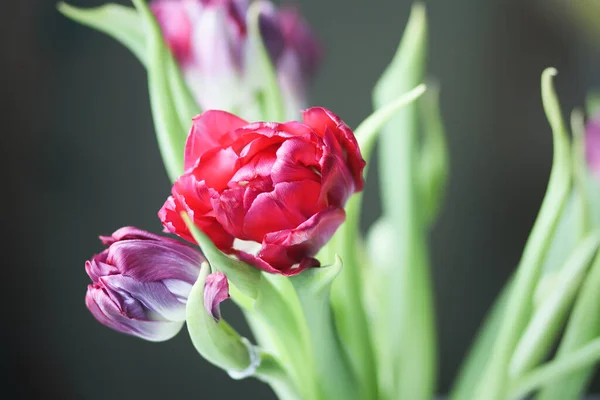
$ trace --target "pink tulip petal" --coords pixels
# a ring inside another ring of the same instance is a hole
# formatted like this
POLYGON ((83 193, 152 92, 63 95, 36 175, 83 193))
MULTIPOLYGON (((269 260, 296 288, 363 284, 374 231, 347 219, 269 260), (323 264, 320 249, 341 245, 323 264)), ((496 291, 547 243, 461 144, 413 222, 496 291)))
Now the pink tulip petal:
POLYGON ((180 63, 187 63, 190 59, 192 23, 189 16, 188 7, 192 6, 193 2, 183 1, 161 0, 155 0, 150 4, 151 9, 154 14, 161 29, 165 41, 176 59, 180 63))
POLYGON ((200 160, 191 171, 198 181, 203 180, 208 188, 220 191, 225 189, 238 168, 237 162, 238 158, 237 154, 230 148, 222 149, 218 148, 205 153, 200 160))
POLYGON ((198 182, 194 176, 189 174, 185 174, 173 185, 173 196, 169 197, 159 212, 158 215, 162 223, 166 230, 179 236, 193 243, 196 243, 179 213, 183 212, 187 213, 196 226, 212 239, 217 247, 224 251, 230 251, 234 238, 224 230, 223 226, 219 223, 215 217, 211 202, 211 191, 203 181, 198 182))
POLYGON ((274 184, 284 182, 306 180, 312 180, 318 182, 321 180, 320 166, 318 160, 320 157, 320 153, 314 145, 302 139, 291 138, 285 141, 279 148, 277 152, 277 160, 272 167, 271 175, 274 184))
POLYGON ((324 147, 323 156, 321 160, 322 186, 321 201, 326 202, 330 206, 343 207, 348 199, 355 191, 355 182, 352 177, 351 173, 343 159, 342 150, 339 146, 330 130, 326 129, 324 133, 324 147))
POLYGON ((335 208, 330 208, 313 216, 296 229, 270 233, 265 237, 260 250, 256 256, 243 252, 238 252, 238 258, 266 272, 277 273, 289 276, 298 274, 303 270, 310 267, 318 266, 318 262, 312 258, 318 251, 330 238, 345 218, 345 213, 343 209, 335 208))
POLYGON ((303 119, 306 124, 315 130, 321 137, 325 137, 325 132, 328 128, 333 134, 341 147, 345 163, 349 167, 355 183, 355 191, 361 191, 365 183, 362 177, 362 172, 366 163, 362 157, 354 134, 350 128, 336 115, 327 109, 320 107, 313 107, 303 112, 303 119))
POLYGON ((199 158, 206 152, 219 146, 221 138, 229 132, 248 124, 246 121, 230 113, 223 111, 209 110, 193 118, 192 125, 185 147, 184 160, 184 167, 186 170, 194 166, 199 158))
POLYGON ((273 192, 262 193, 257 196, 252 205, 247 211, 244 222, 244 231, 248 237, 255 241, 260 242, 267 233, 296 228, 301 224, 311 215, 315 213, 320 192, 320 183, 308 180, 297 182, 283 182, 275 185, 273 192))

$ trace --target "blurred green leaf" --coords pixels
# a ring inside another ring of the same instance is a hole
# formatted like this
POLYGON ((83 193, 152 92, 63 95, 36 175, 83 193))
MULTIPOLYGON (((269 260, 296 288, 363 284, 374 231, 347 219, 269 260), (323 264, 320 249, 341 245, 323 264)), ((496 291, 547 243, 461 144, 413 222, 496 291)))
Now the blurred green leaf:
POLYGON ((96 8, 86 9, 78 8, 62 2, 58 3, 58 10, 64 15, 84 25, 105 33, 120 42, 134 54, 142 64, 146 65, 146 43, 142 20, 134 9, 116 4, 106 4, 96 8))
POLYGON ((435 87, 431 87, 419 102, 424 135, 420 153, 418 173, 419 173, 418 182, 420 186, 420 198, 423 203, 424 220, 430 226, 437 217, 443 201, 450 168, 448 148, 439 103, 439 90, 435 87))
POLYGON ((143 22, 146 35, 147 67, 150 98, 153 118, 160 151, 170 179, 174 182, 183 172, 183 158, 185 141, 187 136, 187 130, 183 126, 180 119, 171 89, 170 82, 169 59, 172 57, 163 40, 160 28, 150 9, 144 0, 132 0, 143 22))
MULTIPOLYGON (((597 257, 578 294, 555 358, 557 363, 593 339, 600 336, 600 257, 597 257)), ((576 202, 583 211, 578 219, 583 228, 600 230, 600 188, 597 180, 590 172, 586 165, 585 150, 585 133, 582 112, 573 112, 572 117, 572 127, 574 139, 574 165, 576 177, 576 202)), ((548 383, 539 394, 537 399, 544 400, 561 400, 567 398, 577 398, 583 396, 595 369, 592 365, 565 376, 560 380, 548 383)), ((590 114, 594 115, 597 111, 591 109, 590 114)), ((590 105, 588 100, 588 107, 595 108, 590 105)))
POLYGON ((527 242, 517 270, 507 303, 505 316, 503 320, 489 360, 475 393, 475 398, 483 398, 491 400, 503 400, 507 393, 509 363, 518 342, 530 319, 534 303, 533 294, 541 274, 543 263, 566 202, 570 194, 572 181, 572 168, 570 144, 567 131, 563 122, 559 103, 551 81, 557 72, 554 68, 547 68, 542 75, 542 102, 553 133, 554 158, 547 191, 535 223, 527 242))
MULTIPOLYGON (((352 195, 346 206, 346 220, 342 225, 329 245, 334 254, 339 254, 346 262, 339 276, 334 282, 332 289, 332 303, 337 328, 353 366, 354 372, 360 382, 361 389, 365 398, 377 397, 376 369, 368 322, 363 303, 363 286, 360 268, 362 264, 359 249, 361 240, 359 232, 359 223, 363 192, 352 195)), ((367 162, 367 167, 377 136, 385 124, 400 109, 414 101, 425 91, 425 85, 420 85, 404 94, 387 106, 377 110, 368 117, 354 130, 363 157, 367 162)))
POLYGON ((589 234, 574 250, 558 273, 558 279, 552 290, 535 311, 530 320, 516 347, 509 366, 509 375, 513 378, 520 376, 529 371, 547 357, 563 327, 576 295, 600 244, 600 234, 589 234))
POLYGON ((267 121, 283 122, 285 114, 284 102, 281 93, 275 68, 263 41, 260 31, 259 21, 261 13, 268 4, 259 1, 251 3, 247 15, 249 60, 246 67, 247 81, 254 85, 253 89, 257 92, 257 99, 261 104, 263 118, 267 121))
MULTIPOLYGON (((507 399, 512 400, 516 400, 524 398, 531 391, 550 383, 560 381, 564 376, 588 369, 600 361, 600 337, 590 341, 580 348, 566 355, 561 359, 549 362, 539 367, 515 381, 509 387, 507 399)), ((556 397, 562 400, 569 399, 575 399, 579 397, 556 397)))
MULTIPOLYGON (((552 362, 559 363, 568 358, 575 352, 596 338, 600 337, 600 256, 597 255, 578 295, 561 342, 552 362)), ((595 367, 590 365, 577 371, 567 374, 560 379, 548 381, 536 398, 540 400, 558 400, 579 398, 584 395, 586 389, 589 384, 594 372, 595 367)))
MULTIPOLYGON (((398 111, 382 130, 379 148, 380 197, 382 202, 382 226, 390 227, 389 235, 396 240, 388 248, 382 249, 384 264, 380 270, 387 282, 385 288, 378 288, 381 299, 376 307, 379 321, 373 321, 379 338, 375 337, 380 379, 380 395, 385 399, 424 399, 432 397, 436 378, 436 345, 432 293, 426 243, 427 239, 421 204, 418 198, 417 173, 417 144, 418 118, 416 106, 412 103, 398 111), (379 335, 380 330, 386 330, 390 335, 379 335)), ((419 2, 413 6, 403 37, 392 61, 375 86, 373 96, 375 110, 384 107, 423 81, 425 67, 427 35, 427 23, 425 7, 419 2)), ((369 286, 365 291, 370 292, 376 289, 369 286)))

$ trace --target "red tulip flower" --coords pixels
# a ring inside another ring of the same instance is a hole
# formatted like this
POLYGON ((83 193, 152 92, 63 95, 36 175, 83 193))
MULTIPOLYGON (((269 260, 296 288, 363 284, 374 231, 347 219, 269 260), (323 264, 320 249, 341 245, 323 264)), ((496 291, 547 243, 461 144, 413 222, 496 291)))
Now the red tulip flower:
POLYGON ((315 107, 303 112, 303 122, 274 123, 270 122, 249 123, 225 111, 208 111, 194 118, 185 149, 184 164, 186 171, 173 185, 172 193, 158 214, 166 230, 193 241, 180 213, 185 212, 197 227, 203 231, 220 249, 264 271, 286 275, 294 275, 309 267, 319 265, 314 257, 320 248, 328 241, 345 218, 344 205, 350 196, 364 187, 362 172, 365 165, 352 130, 337 116, 325 108, 315 107))

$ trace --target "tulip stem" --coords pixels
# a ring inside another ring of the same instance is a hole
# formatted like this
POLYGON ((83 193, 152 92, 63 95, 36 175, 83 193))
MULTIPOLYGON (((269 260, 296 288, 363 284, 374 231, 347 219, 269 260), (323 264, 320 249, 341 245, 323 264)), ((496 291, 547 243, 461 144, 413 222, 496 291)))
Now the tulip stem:
POLYGON ((330 301, 331 284, 342 268, 341 260, 338 256, 333 266, 310 269, 305 271, 301 274, 290 278, 302 306, 309 330, 313 353, 316 363, 315 377, 319 383, 320 395, 319 400, 339 399, 350 400, 362 398, 356 386, 356 379, 351 370, 350 365, 341 345, 340 338, 337 334, 331 312, 330 301))

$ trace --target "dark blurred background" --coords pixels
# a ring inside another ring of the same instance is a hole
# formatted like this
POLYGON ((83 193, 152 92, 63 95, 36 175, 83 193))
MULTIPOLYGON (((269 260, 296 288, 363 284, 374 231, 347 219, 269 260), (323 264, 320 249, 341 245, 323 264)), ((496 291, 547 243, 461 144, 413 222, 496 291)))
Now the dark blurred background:
MULTIPOLYGON (((273 399, 270 389, 254 380, 234 381, 196 355, 185 329, 173 340, 158 345, 116 333, 98 324, 87 310, 83 300, 88 280, 83 267, 84 261, 102 248, 96 237, 128 224, 157 232, 161 229, 156 213, 170 190, 155 142, 148 101, 145 71, 133 56, 113 39, 68 20, 56 12, 54 0, 1 0, 0 5, 1 159, 0 233, 3 285, 2 352, 4 391, 16 399, 153 399, 222 398, 273 399)), ((539 84, 541 71, 548 66, 558 67, 557 89, 565 111, 582 104, 587 90, 600 84, 600 14, 593 1, 455 0, 427 1, 430 31, 429 73, 442 83, 441 103, 449 140, 452 170, 446 205, 432 236, 440 357, 439 393, 446 393, 469 343, 491 302, 516 264, 543 195, 551 163, 551 135, 542 111, 539 84)), ((409 0, 299 0, 299 6, 324 43, 327 58, 313 92, 313 104, 328 106, 354 127, 370 112, 370 89, 393 55, 411 9, 409 0)), ((375 187, 370 184, 365 221, 372 221, 379 211, 375 187)), ((239 315, 231 306, 225 310, 228 319, 245 332, 239 315)), ((77 6, 99 6, 104 0, 70 0, 77 6)))

